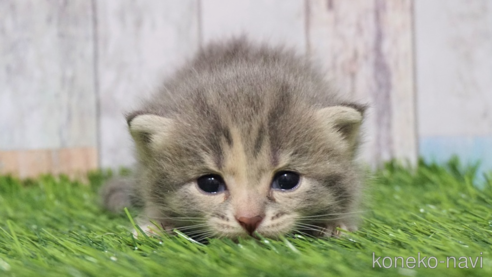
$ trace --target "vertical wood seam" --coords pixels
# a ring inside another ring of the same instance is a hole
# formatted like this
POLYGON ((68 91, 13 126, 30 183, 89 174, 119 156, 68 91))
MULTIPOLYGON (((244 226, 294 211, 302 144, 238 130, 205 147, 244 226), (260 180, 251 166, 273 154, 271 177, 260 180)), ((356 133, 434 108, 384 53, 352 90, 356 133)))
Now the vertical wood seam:
POLYGON ((198 42, 198 49, 202 49, 203 45, 203 25, 202 6, 202 1, 200 0, 195 0, 197 1, 196 6, 197 4, 197 22, 198 26, 197 30, 198 42))
POLYGON ((99 55, 98 48, 99 42, 98 21, 97 4, 96 0, 91 0, 91 4, 92 12, 91 14, 92 18, 92 27, 93 31, 92 33, 93 37, 92 41, 93 45, 93 81, 94 79, 93 89, 95 96, 95 107, 96 125, 95 123, 96 144, 95 146, 97 150, 97 163, 98 167, 102 162, 101 159, 101 155, 102 151, 100 151, 101 147, 100 125, 101 117, 100 93, 99 72, 99 55))
POLYGON ((420 151, 419 140, 420 136, 419 132, 418 109, 418 88, 417 65, 417 53, 416 40, 417 38, 416 33, 415 0, 410 0, 411 9, 410 7, 411 15, 411 48, 412 62, 413 96, 413 118, 414 122, 413 124, 414 132, 413 130, 414 136, 414 160, 417 165, 420 151))
POLYGON ((310 21, 309 17, 310 13, 310 5, 309 1, 311 0, 304 0, 304 26, 305 46, 306 47, 305 52, 307 57, 310 57, 311 55, 310 35, 309 28, 310 30, 310 21))
POLYGON ((377 126, 376 139, 377 142, 375 151, 376 155, 375 158, 378 163, 388 158, 394 156, 394 141, 392 133, 393 127, 391 121, 393 117, 393 109, 391 101, 393 85, 391 79, 392 72, 386 60, 383 48, 383 45, 386 34, 383 33, 382 19, 381 18, 386 11, 387 13, 385 2, 381 0, 376 0, 374 8, 375 8, 374 21, 375 19, 375 36, 373 48, 374 54, 373 74, 375 82, 375 89, 373 97, 375 104, 376 112, 375 110, 377 126), (385 148, 387 152, 385 154, 385 148))

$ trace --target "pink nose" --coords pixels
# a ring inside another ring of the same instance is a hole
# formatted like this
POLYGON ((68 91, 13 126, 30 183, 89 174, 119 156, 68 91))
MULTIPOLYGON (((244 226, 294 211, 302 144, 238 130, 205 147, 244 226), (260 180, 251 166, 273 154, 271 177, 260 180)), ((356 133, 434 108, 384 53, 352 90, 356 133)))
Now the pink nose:
POLYGON ((249 217, 241 217, 237 218, 236 216, 236 219, 243 228, 251 235, 257 228, 260 224, 263 219, 263 216, 257 215, 259 216, 249 217))

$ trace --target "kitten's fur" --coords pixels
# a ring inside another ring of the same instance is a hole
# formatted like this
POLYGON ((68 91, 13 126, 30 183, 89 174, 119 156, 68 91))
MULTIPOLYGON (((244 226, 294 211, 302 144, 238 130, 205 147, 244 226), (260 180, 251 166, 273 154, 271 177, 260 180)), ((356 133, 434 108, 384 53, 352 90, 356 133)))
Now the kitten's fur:
POLYGON ((170 231, 175 228, 193 236, 235 238, 249 234, 235 218, 262 216, 262 220, 256 231, 264 237, 273 237, 298 231, 320 236, 331 236, 338 233, 336 227, 352 230, 356 229, 355 221, 361 187, 358 171, 354 158, 359 139, 359 129, 363 116, 363 107, 342 99, 333 92, 320 73, 304 59, 285 49, 252 44, 244 39, 236 39, 223 43, 215 43, 201 50, 195 58, 178 72, 140 109, 127 117, 129 129, 136 143, 138 167, 133 181, 121 179, 112 181, 103 188, 104 206, 113 211, 121 211, 124 206, 139 204, 144 207, 140 224, 146 229, 151 220, 170 231), (291 191, 278 191, 270 188, 273 175, 280 170, 294 171, 302 175, 299 187, 291 191), (227 186, 227 191, 214 195, 206 194, 199 190, 195 182, 198 177, 213 173, 222 176, 227 186))

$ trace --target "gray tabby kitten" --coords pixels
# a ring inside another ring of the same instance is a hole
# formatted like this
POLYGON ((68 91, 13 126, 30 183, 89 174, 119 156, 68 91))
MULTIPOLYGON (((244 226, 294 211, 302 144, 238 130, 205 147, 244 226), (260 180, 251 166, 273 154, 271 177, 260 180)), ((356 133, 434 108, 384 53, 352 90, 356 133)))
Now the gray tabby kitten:
POLYGON ((143 210, 139 225, 150 233, 158 224, 166 231, 180 230, 195 238, 216 237, 236 238, 252 235, 256 232, 263 236, 272 238, 296 232, 319 236, 335 236, 339 234, 337 227, 347 230, 355 230, 361 183, 354 157, 359 141, 359 128, 363 119, 363 107, 342 99, 331 90, 321 74, 304 59, 284 49, 252 44, 242 37, 223 43, 214 43, 201 50, 196 57, 166 82, 164 87, 160 90, 138 110, 127 117, 128 127, 136 145, 138 165, 134 179, 113 179, 103 189, 103 200, 107 210, 120 211, 126 206, 141 206, 143 210))

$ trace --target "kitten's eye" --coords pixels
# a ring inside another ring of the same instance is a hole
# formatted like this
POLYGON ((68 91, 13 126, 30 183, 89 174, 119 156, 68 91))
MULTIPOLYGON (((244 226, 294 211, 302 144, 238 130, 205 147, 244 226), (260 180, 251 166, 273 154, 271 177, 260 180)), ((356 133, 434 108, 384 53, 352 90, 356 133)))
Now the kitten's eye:
POLYGON ((204 192, 210 194, 216 194, 226 190, 226 186, 225 183, 222 178, 218 175, 204 175, 206 176, 199 177, 197 180, 197 184, 200 189, 204 192))
POLYGON ((287 171, 281 171, 283 172, 278 172, 274 177, 271 186, 272 189, 280 190, 284 191, 291 190, 297 187, 299 183, 300 177, 298 173, 287 171))

